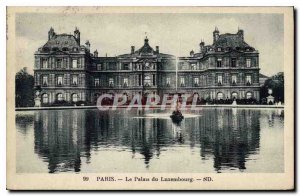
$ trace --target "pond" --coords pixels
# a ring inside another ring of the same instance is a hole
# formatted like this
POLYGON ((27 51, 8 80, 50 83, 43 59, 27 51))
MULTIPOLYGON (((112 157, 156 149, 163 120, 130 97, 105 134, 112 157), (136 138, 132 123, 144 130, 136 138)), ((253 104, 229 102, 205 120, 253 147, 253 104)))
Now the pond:
POLYGON ((183 120, 180 125, 174 124, 169 117, 171 111, 164 111, 154 110, 145 111, 134 109, 130 110, 122 109, 103 111, 95 109, 53 110, 28 111, 16 112, 17 142, 17 173, 59 173, 63 172, 88 173, 108 173, 133 172, 137 173, 148 172, 158 173, 162 172, 183 173, 217 173, 234 172, 277 173, 284 172, 284 109, 247 109, 203 108, 196 111, 185 111, 183 120))

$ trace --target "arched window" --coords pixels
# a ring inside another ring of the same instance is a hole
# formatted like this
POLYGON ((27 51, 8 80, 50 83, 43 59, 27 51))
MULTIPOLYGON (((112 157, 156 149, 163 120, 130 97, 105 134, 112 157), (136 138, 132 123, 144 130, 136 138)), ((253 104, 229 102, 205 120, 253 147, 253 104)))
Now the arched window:
POLYGON ((63 101, 64 99, 63 98, 63 94, 62 93, 58 93, 57 96, 57 100, 59 101, 63 101))
POLYGON ((220 100, 222 100, 224 97, 223 93, 219 92, 217 95, 217 99, 220 100))
POLYGON ((232 94, 232 99, 237 99, 238 95, 238 93, 234 92, 232 94))
POLYGON ((49 94, 43 94, 42 97, 42 103, 48 103, 49 102, 48 95, 49 94))
POLYGON ((247 92, 246 95, 247 100, 248 99, 252 98, 252 93, 251 92, 247 92))
POLYGON ((78 100, 78 94, 74 93, 76 94, 72 94, 72 102, 77 102, 78 100))

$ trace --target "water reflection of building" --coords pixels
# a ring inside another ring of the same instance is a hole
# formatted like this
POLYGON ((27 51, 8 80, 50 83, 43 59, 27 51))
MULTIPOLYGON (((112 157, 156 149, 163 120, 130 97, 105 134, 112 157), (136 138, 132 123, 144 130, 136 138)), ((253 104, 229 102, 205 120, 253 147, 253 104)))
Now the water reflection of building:
POLYGON ((35 152, 48 162, 48 168, 50 173, 61 171, 71 171, 80 172, 81 158, 82 154, 81 153, 85 151, 85 147, 84 143, 85 139, 85 113, 77 110, 72 111, 68 111, 68 115, 66 115, 66 111, 47 111, 39 112, 35 113, 34 129, 35 141, 35 152))
POLYGON ((229 109, 227 110, 216 110, 218 111, 210 110, 206 111, 200 120, 200 137, 199 137, 201 148, 201 156, 205 159, 206 156, 214 155, 214 167, 218 172, 224 168, 237 168, 241 170, 245 169, 245 163, 251 154, 256 153, 259 147, 260 129, 259 121, 260 115, 260 111, 242 110, 229 109), (222 123, 223 126, 220 126, 215 122, 222 123))
MULTIPOLYGON (((125 110, 108 111, 88 110, 42 111, 37 111, 30 117, 23 118, 20 115, 16 116, 16 125, 25 131, 29 126, 34 125, 34 133, 35 151, 42 159, 48 163, 49 172, 80 171, 83 158, 85 156, 87 164, 92 161, 91 152, 101 150, 107 150, 108 148, 121 149, 132 152, 132 159, 141 157, 136 155, 142 155, 142 161, 146 167, 151 166, 151 159, 156 158, 160 158, 160 154, 164 151, 168 154, 168 149, 172 149, 173 145, 182 145, 189 146, 200 150, 200 156, 204 160, 213 158, 215 171, 220 171, 223 169, 232 169, 236 168, 241 170, 245 169, 245 164, 250 155, 258 152, 259 148, 260 130, 260 122, 261 112, 257 110, 226 109, 222 110, 218 109, 213 110, 209 109, 201 110, 202 117, 184 119, 181 126, 181 136, 184 141, 184 145, 173 132, 171 120, 162 119, 136 118, 132 118, 135 116, 141 116, 142 111, 133 110, 129 111, 125 110), (218 126, 218 121, 223 126, 218 126)), ((271 118, 278 118, 277 112, 272 111, 271 118)), ((269 114, 264 112, 266 122, 269 114)), ((26 135, 26 131, 21 132, 26 135)))

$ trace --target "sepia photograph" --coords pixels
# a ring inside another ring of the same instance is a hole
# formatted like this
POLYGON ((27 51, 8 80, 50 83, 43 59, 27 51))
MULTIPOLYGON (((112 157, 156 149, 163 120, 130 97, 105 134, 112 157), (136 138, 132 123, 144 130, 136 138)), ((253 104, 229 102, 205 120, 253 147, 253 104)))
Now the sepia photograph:
POLYGON ((7 136, 7 178, 7 189, 15 190, 214 190, 294 190, 294 30, 293 7, 178 7, 7 7, 7 136))

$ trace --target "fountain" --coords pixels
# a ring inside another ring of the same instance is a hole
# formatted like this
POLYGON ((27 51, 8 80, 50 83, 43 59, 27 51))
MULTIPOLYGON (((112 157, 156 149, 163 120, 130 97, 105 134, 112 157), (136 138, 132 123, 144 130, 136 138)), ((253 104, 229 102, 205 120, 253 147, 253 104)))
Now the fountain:
POLYGON ((179 125, 180 125, 181 121, 185 118, 184 117, 181 112, 180 109, 180 105, 181 105, 179 101, 177 100, 175 112, 174 110, 172 114, 170 117, 171 118, 173 123, 179 125))

